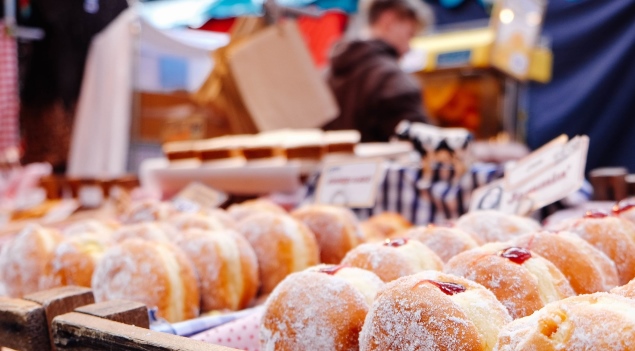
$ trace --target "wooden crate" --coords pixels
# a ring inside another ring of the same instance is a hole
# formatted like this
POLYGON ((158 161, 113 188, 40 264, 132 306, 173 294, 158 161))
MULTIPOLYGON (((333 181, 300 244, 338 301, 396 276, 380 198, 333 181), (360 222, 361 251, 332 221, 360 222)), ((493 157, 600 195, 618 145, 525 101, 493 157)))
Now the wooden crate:
POLYGON ((0 346, 20 351, 77 350, 113 350, 136 351, 156 350, 163 351, 173 350, 184 351, 237 351, 235 349, 214 345, 177 336, 153 331, 149 329, 149 322, 146 305, 128 301, 111 301, 95 304, 91 289, 76 287, 61 287, 26 296, 22 299, 16 299, 0 297, 0 346))

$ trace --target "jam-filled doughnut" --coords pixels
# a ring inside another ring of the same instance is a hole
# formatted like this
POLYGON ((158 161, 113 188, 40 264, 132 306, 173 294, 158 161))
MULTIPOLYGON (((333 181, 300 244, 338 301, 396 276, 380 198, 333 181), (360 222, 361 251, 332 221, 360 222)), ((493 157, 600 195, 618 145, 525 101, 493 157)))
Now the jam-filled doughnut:
POLYGON ((568 279, 572 287, 577 294, 585 294, 608 291, 619 284, 619 276, 614 262, 603 253, 584 240, 572 233, 564 232, 550 232, 544 231, 525 235, 509 242, 513 246, 522 247, 538 254, 553 263, 568 279))
POLYGON ((539 223, 528 218, 503 213, 491 210, 479 211, 470 212, 460 217, 457 221, 455 227, 479 238, 481 242, 485 243, 492 242, 502 242, 510 240, 520 235, 534 232, 540 230, 541 227, 539 223))
POLYGON ((269 200, 258 198, 260 199, 248 200, 238 204, 234 204, 230 206, 227 210, 227 212, 235 221, 239 222, 248 217, 254 214, 262 212, 270 212, 280 214, 286 214, 287 212, 280 206, 276 204, 269 200))
POLYGON ((411 239, 419 241, 424 244, 433 251, 445 262, 459 253, 478 247, 479 245, 475 238, 462 230, 457 228, 444 227, 438 226, 431 225, 423 227, 415 227, 402 234, 411 239))
POLYGON ((415 240, 410 240, 406 238, 397 238, 381 243, 369 243, 363 244, 352 250, 348 253, 342 261, 342 264, 369 270, 375 273, 385 282, 389 282, 398 278, 426 270, 436 270, 441 271, 443 268, 443 262, 434 252, 423 244, 415 240))
POLYGON ((231 230, 213 231, 207 231, 199 229, 188 229, 178 236, 176 243, 193 263, 199 280, 202 312, 206 312, 214 310, 237 310, 247 307, 256 295, 258 288, 258 268, 256 255, 246 239, 238 233, 231 230))
POLYGON ((464 252, 452 258, 445 266, 445 272, 466 278, 482 285, 491 290, 508 310, 513 318, 520 318, 531 314, 548 303, 571 296, 575 294, 565 276, 549 261, 524 248, 510 246, 506 244, 494 243, 464 252))
POLYGON ((379 289, 383 286, 383 282, 373 273, 361 269, 342 266, 322 265, 289 275, 276 288, 270 296, 266 304, 260 330, 261 349, 282 351, 307 350, 358 350, 358 337, 368 311, 379 289))
POLYGON ((427 271, 404 277, 387 284, 379 293, 366 318, 360 337, 360 351, 407 350, 476 351, 492 350, 497 340, 499 330, 512 320, 506 309, 489 290, 478 284, 466 279, 439 272, 427 271))
POLYGON ((324 205, 307 205, 292 212, 292 216, 306 225, 314 234, 319 245, 321 262, 329 264, 337 264, 342 260, 348 251, 364 242, 364 238, 358 221, 352 211, 343 207, 324 205))
POLYGON ((87 287, 91 287, 91 280, 94 269, 97 264, 112 243, 107 236, 105 237, 92 233, 85 233, 64 238, 57 246, 44 274, 44 278, 49 286, 62 286, 73 285, 87 287))
POLYGON ((368 242, 375 241, 381 241, 396 236, 403 236, 401 233, 412 227, 412 223, 402 216, 401 214, 393 212, 384 212, 371 217, 362 223, 362 230, 368 242))
POLYGON ((62 238, 61 234, 55 230, 34 224, 30 224, 21 231, 9 242, 3 246, 0 255, 0 284, 4 285, 4 292, 8 295, 14 297, 21 297, 28 294, 54 287, 45 276, 49 263, 53 258, 55 249, 62 238))
POLYGON ((622 351, 635 349, 635 301, 616 295, 605 293, 576 296, 552 303, 530 316, 516 320, 506 326, 501 330, 495 351, 518 351, 537 350, 541 351, 582 350, 622 351))
POLYGON ((554 226, 553 229, 573 232, 604 253, 615 262, 620 279, 620 284, 625 284, 635 277, 635 231, 635 224, 632 223, 625 219, 613 216, 608 213, 600 211, 590 211, 582 218, 565 221, 554 226))
POLYGON ((619 201, 612 209, 613 214, 621 218, 623 218, 635 224, 635 198, 630 198, 619 201))
POLYGON ((249 216, 240 222, 239 231, 249 242, 255 251, 258 260, 259 272, 259 278, 261 285, 260 294, 270 293, 278 283, 291 273, 303 270, 319 263, 319 248, 315 237, 311 231, 301 222, 288 215, 269 212, 263 212, 249 216))
POLYGON ((114 246, 107 251, 97 265, 92 278, 92 287, 96 301, 100 302, 110 300, 128 300, 141 302, 152 308, 157 306, 159 316, 173 323, 197 317, 199 312, 200 297, 195 270, 191 262, 179 248, 168 242, 136 239, 128 239, 118 245, 114 246))

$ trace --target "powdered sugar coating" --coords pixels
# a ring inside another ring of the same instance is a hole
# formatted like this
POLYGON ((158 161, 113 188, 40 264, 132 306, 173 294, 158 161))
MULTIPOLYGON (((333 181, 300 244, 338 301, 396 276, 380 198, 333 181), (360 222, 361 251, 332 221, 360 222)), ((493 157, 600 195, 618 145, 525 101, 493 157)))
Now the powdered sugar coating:
POLYGON ((48 280, 44 278, 47 267, 53 256, 54 251, 58 243, 61 241, 62 237, 56 230, 45 228, 34 224, 30 224, 21 231, 9 242, 3 246, 0 255, 0 284, 4 285, 4 289, 6 294, 13 297, 21 297, 28 294, 53 287, 48 280))
POLYGON ((333 275, 325 274, 312 269, 290 275, 278 285, 267 301, 260 331, 261 351, 320 350, 358 350, 358 336, 370 305, 365 295, 356 288, 361 285, 371 289, 378 290, 382 283, 377 277, 353 268, 346 268, 333 275), (340 277, 340 272, 346 271, 368 281, 363 284, 352 284, 345 278, 340 277))
POLYGON ((140 239, 154 241, 169 241, 176 236, 177 231, 171 224, 156 222, 148 222, 146 223, 140 223, 122 226, 112 234, 112 240, 115 242, 122 242, 128 239, 140 239))
POLYGON ((285 214, 287 213, 283 208, 268 200, 264 199, 255 199, 246 201, 239 204, 234 204, 230 206, 227 210, 227 212, 235 221, 239 222, 248 217, 252 215, 257 214, 261 212, 268 212, 280 214, 285 214))
POLYGON ((510 240, 520 235, 535 232, 541 229, 540 224, 530 219, 523 217, 507 214, 501 212, 487 210, 489 211, 473 211, 460 217, 456 223, 456 227, 481 239, 483 243, 494 242, 502 242, 510 240))
POLYGON ((315 235, 320 249, 321 263, 336 264, 340 262, 346 254, 351 249, 364 242, 364 239, 359 222, 351 210, 342 207, 323 205, 307 205, 291 213, 293 217, 303 222, 315 235))
POLYGON ((51 260, 48 265, 43 278, 48 286, 60 286, 73 285, 86 287, 90 287, 92 274, 97 263, 101 258, 110 244, 110 241, 97 234, 89 233, 79 234, 65 238, 59 243, 55 249, 51 260))
POLYGON ((117 226, 113 223, 107 223, 95 220, 84 220, 72 224, 65 228, 62 232, 64 236, 71 236, 80 235, 88 233, 92 233, 97 235, 103 238, 109 237, 113 233, 117 226))
POLYGON ((539 232, 534 234, 528 234, 511 241, 509 245, 524 247, 538 254, 552 262, 568 279, 573 289, 579 294, 585 294, 608 291, 619 284, 619 277, 615 264, 610 258, 587 242, 576 235, 568 232, 539 232))
POLYGON ((574 219, 562 222, 555 226, 554 229, 573 232, 604 253, 615 262, 620 279, 620 284, 625 284, 635 277, 635 233, 635 224, 621 218, 615 217, 606 217, 604 218, 588 218, 574 219))
POLYGON ((501 330, 495 351, 558 351, 562 350, 591 351, 599 350, 608 351, 614 351, 635 350, 635 301, 623 297, 605 293, 597 293, 589 295, 582 295, 551 303, 532 315, 515 321, 509 324, 501 330))
POLYGON ((473 237, 462 230, 457 228, 442 227, 434 226, 428 226, 424 227, 416 227, 404 233, 405 237, 419 241, 435 252, 445 263, 459 253, 478 247, 479 245, 473 237))
POLYGON ((632 280, 632 281, 625 285, 617 287, 611 290, 611 293, 626 297, 628 298, 635 299, 635 279, 632 280))
POLYGON ((129 239, 109 249, 97 265, 93 274, 91 283, 95 298, 97 302, 120 299, 140 302, 145 304, 149 307, 158 307, 159 315, 171 322, 176 322, 197 317, 199 309, 199 292, 195 272, 191 263, 182 251, 168 242, 150 241, 138 239, 129 239))
POLYGON ((190 259, 194 265, 199 279, 202 302, 201 307, 203 312, 215 310, 236 310, 247 307, 256 294, 258 287, 258 268, 256 255, 246 239, 238 233, 231 230, 213 231, 207 231, 199 229, 188 229, 179 236, 176 243, 190 259))
POLYGON ((253 215, 241 221, 239 231, 249 242, 253 248, 258 259, 259 277, 261 284, 261 293, 265 294, 272 291, 278 283, 291 273, 303 270, 319 262, 319 248, 314 235, 305 225, 288 215, 268 212, 263 212, 253 215))
POLYGON ((481 286, 458 277, 454 277, 437 272, 424 272, 401 278, 388 284, 380 291, 367 316, 360 337, 360 351, 383 350, 431 351, 444 350, 491 350, 494 344, 484 339, 491 339, 491 331, 481 330, 483 323, 478 320, 476 324, 472 319, 480 314, 476 310, 484 314, 484 318, 491 317, 489 324, 496 324, 494 332, 511 319, 492 293, 481 286), (429 280, 458 283, 468 290, 453 296, 446 295, 429 280), (475 295, 466 298, 465 294, 475 295))
POLYGON ((383 281, 387 282, 425 270, 443 270, 443 262, 434 252, 421 243, 415 240, 409 240, 406 244, 398 247, 385 246, 381 243, 369 243, 363 244, 350 251, 342 261, 342 264, 369 270, 378 275, 383 281))
POLYGON ((532 252, 532 257, 522 264, 515 263, 499 255, 498 251, 508 247, 508 244, 500 243, 491 243, 482 247, 466 251, 452 258, 445 266, 445 272, 459 276, 476 282, 491 290, 501 303, 506 307, 513 318, 520 318, 531 314, 548 303, 571 296, 575 294, 565 276, 550 262, 532 252))
POLYGON ((189 229, 198 229, 214 231, 223 230, 228 229, 222 222, 214 217, 204 215, 200 213, 181 213, 172 217, 169 222, 171 224, 179 231, 183 231, 189 229))

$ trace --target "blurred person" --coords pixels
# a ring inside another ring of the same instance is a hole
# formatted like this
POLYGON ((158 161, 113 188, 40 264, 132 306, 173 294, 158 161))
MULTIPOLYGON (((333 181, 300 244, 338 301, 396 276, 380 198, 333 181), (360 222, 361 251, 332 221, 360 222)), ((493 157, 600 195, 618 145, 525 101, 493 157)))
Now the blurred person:
POLYGON ((399 64, 400 58, 410 50, 409 43, 416 34, 431 24, 432 20, 431 12, 421 0, 370 0, 360 14, 366 23, 365 39, 348 40, 338 43, 335 48, 327 75, 327 79, 339 105, 340 115, 323 127, 327 130, 358 129, 361 133, 363 142, 386 141, 393 135, 396 125, 403 120, 426 122, 423 110, 421 89, 416 79, 403 71, 399 64))

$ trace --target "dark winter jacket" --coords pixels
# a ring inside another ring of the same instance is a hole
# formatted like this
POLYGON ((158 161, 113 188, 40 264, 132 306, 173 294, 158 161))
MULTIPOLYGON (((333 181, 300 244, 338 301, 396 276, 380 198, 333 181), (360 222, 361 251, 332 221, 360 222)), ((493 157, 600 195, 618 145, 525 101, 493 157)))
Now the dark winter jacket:
POLYGON ((331 61, 331 66, 328 73, 328 83, 333 91, 340 109, 340 115, 323 127, 328 130, 356 129, 360 131, 364 142, 381 141, 387 141, 394 133, 394 129, 400 121, 405 119, 413 121, 425 122, 422 106, 421 90, 416 80, 408 74, 402 71, 398 63, 399 56, 396 50, 388 44, 379 40, 355 41, 339 44, 331 61))

